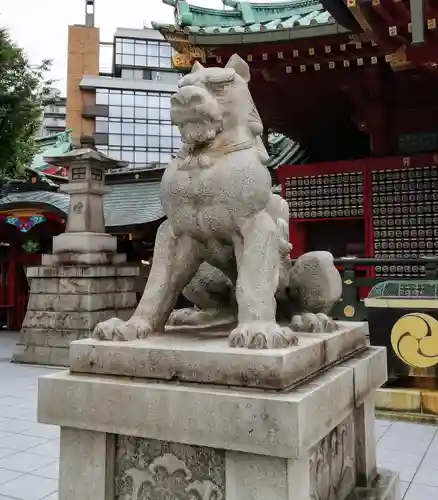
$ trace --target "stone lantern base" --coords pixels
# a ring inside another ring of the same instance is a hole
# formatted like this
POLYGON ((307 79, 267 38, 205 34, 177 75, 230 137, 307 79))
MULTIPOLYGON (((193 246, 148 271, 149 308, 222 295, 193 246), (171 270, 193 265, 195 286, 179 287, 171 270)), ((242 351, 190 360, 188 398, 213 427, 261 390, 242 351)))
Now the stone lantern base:
POLYGON ((53 238, 53 256, 49 256, 56 258, 59 254, 71 253, 84 254, 86 255, 104 253, 115 253, 117 250, 117 238, 105 233, 79 232, 66 232, 53 238))
POLYGON ((117 242, 116 238, 106 234, 80 233, 65 233, 54 238, 54 255, 42 255, 42 266, 28 268, 27 273, 30 284, 30 294, 26 315, 22 326, 18 352, 13 356, 13 361, 22 363, 67 366, 69 346, 71 341, 89 337, 97 323, 115 316, 125 320, 132 316, 136 306, 136 280, 139 273, 138 266, 126 264, 126 255, 115 253, 117 242), (81 254, 76 250, 81 247, 81 254))

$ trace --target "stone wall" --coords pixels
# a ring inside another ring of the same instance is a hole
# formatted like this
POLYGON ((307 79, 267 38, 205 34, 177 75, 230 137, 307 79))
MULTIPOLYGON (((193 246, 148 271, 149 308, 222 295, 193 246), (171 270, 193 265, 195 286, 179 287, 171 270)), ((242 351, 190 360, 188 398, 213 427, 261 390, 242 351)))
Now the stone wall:
POLYGON ((97 323, 113 317, 118 317, 125 320, 132 316, 137 304, 136 291, 136 281, 138 274, 138 266, 123 265, 91 266, 87 265, 64 266, 29 267, 27 275, 30 282, 30 293, 27 312, 22 326, 20 342, 22 350, 13 357, 15 362, 55 365, 68 365, 68 346, 72 341, 90 337, 93 330, 97 323))

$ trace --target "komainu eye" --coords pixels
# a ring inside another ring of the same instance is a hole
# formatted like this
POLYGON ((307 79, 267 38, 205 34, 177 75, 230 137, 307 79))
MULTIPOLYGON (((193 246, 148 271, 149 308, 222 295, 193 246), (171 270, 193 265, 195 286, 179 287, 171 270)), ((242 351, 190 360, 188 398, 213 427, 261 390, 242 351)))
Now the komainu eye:
POLYGON ((213 94, 218 95, 222 95, 226 94, 229 90, 231 86, 230 84, 226 83, 208 83, 208 88, 213 94))

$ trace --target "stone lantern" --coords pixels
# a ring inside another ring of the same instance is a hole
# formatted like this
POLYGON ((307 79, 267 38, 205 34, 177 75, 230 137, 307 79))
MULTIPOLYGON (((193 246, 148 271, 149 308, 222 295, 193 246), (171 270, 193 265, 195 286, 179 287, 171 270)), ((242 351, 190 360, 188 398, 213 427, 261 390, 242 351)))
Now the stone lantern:
POLYGON ((103 252, 116 252, 117 239, 105 233, 104 204, 103 196, 110 190, 105 186, 105 173, 106 169, 126 167, 127 163, 115 160, 96 150, 93 138, 84 135, 81 139, 81 147, 61 156, 44 158, 46 162, 54 166, 67 167, 69 172, 69 184, 63 187, 63 191, 70 194, 70 200, 68 216, 65 233, 53 238, 53 253, 76 252, 82 253, 103 252))
POLYGON ((29 301, 21 332, 21 340, 13 361, 24 363, 51 365, 68 365, 68 344, 73 340, 89 337, 97 323, 115 316, 126 320, 133 315, 136 305, 136 288, 139 266, 126 263, 126 255, 117 253, 117 238, 105 233, 104 206, 104 196, 109 190, 105 185, 105 171, 110 168, 119 168, 127 165, 112 159, 96 150, 92 138, 83 137, 81 141, 81 147, 61 156, 45 158, 46 162, 54 166, 67 167, 69 172, 69 182, 62 190, 70 194, 69 211, 66 226, 66 232, 53 238, 53 254, 42 255, 41 266, 27 268, 27 274, 30 284, 29 301))

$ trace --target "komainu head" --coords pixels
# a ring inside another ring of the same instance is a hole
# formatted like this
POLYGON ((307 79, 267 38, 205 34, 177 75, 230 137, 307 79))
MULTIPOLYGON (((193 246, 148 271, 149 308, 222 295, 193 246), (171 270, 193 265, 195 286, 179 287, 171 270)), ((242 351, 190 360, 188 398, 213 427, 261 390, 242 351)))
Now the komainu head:
POLYGON ((171 117, 174 124, 179 127, 183 142, 192 145, 207 143, 213 141, 217 135, 224 131, 229 131, 242 125, 247 126, 253 135, 259 135, 262 130, 262 124, 254 105, 248 86, 250 75, 249 67, 244 60, 235 54, 230 59, 224 68, 204 68, 199 62, 195 63, 190 74, 183 77, 180 81, 178 90, 171 98, 171 117))

